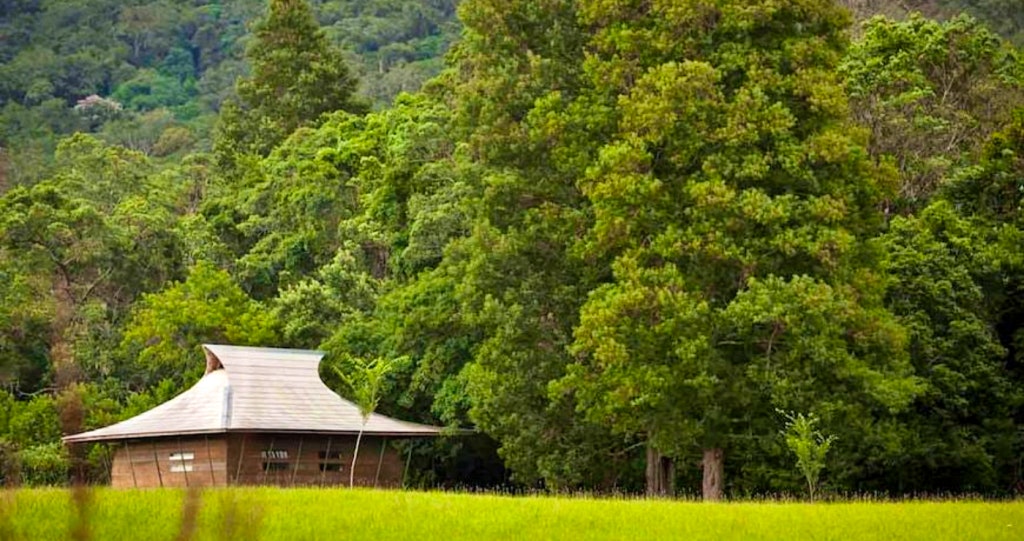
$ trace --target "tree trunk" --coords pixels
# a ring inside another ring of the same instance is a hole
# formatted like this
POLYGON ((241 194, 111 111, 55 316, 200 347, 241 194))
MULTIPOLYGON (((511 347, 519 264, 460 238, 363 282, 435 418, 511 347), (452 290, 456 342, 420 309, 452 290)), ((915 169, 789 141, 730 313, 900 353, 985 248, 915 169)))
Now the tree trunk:
POLYGON ((648 497, 665 497, 674 495, 675 466, 673 460, 669 457, 663 455, 648 443, 647 449, 646 464, 646 493, 648 497))
POLYGON ((354 487, 354 475, 358 454, 363 433, 363 428, 361 427, 358 433, 354 451, 352 464, 350 470, 350 488, 354 487))
MULTIPOLYGON (((50 355, 56 388, 56 404, 59 425, 63 434, 75 434, 83 432, 85 421, 85 407, 77 384, 80 379, 80 375, 71 345, 75 324, 76 305, 69 276, 64 275, 54 278, 55 307, 51 322, 50 355)), ((72 485, 78 487, 87 484, 86 444, 70 444, 68 446, 72 485)))
POLYGON ((703 451, 703 476, 702 493, 704 501, 720 501, 723 495, 724 473, 724 451, 720 448, 710 448, 703 451))

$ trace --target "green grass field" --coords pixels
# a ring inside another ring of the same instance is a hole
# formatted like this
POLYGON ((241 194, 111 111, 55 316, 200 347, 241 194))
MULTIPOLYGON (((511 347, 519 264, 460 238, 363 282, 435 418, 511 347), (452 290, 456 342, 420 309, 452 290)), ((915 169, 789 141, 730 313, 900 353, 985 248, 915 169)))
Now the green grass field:
POLYGON ((404 540, 559 539, 814 540, 1024 540, 1024 502, 918 502, 896 503, 741 503, 701 504, 696 502, 501 496, 391 491, 257 488, 209 490, 193 500, 194 536, 181 533, 185 492, 173 490, 95 490, 89 497, 87 527, 73 536, 76 515, 69 491, 55 489, 10 491, 0 494, 0 539, 129 539, 152 540, 199 539, 400 539, 404 540))

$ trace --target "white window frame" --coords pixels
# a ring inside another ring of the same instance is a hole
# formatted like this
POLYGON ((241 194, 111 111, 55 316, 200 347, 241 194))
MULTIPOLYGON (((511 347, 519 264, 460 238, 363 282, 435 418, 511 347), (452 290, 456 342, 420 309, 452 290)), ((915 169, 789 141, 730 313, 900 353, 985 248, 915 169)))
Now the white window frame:
POLYGON ((184 473, 193 471, 194 466, 195 452, 184 452, 171 453, 169 457, 171 473, 184 473))

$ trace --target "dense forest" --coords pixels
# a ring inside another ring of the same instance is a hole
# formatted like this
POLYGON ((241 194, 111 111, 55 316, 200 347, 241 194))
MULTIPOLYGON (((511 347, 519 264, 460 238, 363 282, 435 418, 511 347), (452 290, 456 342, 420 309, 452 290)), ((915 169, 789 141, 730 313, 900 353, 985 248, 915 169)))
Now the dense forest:
POLYGON ((390 364, 381 411, 401 418, 476 430, 477 435, 413 444, 422 484, 743 496, 804 491, 805 479, 793 453, 802 443, 824 450, 821 489, 833 493, 1008 495, 1024 491, 1024 62, 1024 13, 1017 0, 782 0, 757 4, 743 0, 333 0, 207 1, 0 0, 0 475, 5 483, 60 484, 77 474, 102 483, 109 474, 110 448, 66 448, 59 437, 133 416, 183 391, 203 374, 201 343, 317 348, 328 352, 321 375, 344 396, 353 391, 341 374, 375 358, 390 364))

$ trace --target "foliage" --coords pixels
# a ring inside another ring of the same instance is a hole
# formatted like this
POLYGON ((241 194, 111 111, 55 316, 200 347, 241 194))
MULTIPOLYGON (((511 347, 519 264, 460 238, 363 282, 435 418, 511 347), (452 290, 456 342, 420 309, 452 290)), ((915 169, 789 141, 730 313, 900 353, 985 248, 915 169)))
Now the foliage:
MULTIPOLYGON (((85 430, 126 419, 173 397, 201 375, 203 341, 325 349, 332 359, 397 359, 371 401, 374 409, 407 420, 476 429, 476 437, 410 445, 417 481, 444 486, 485 484, 634 493, 652 485, 692 495, 706 471, 708 491, 740 496, 801 490, 774 410, 814 412, 836 437, 828 453, 830 489, 898 495, 915 492, 1009 494, 1020 486, 1024 397, 1024 239, 1020 214, 1024 116, 1010 112, 1021 103, 1019 52, 973 18, 874 20, 851 30, 849 14, 831 0, 783 0, 755 5, 737 0, 466 0, 456 9, 454 0, 274 0, 259 23, 263 2, 75 1, 0 4, 0 427, 5 459, 29 453, 41 477, 60 482, 55 450, 70 388, 81 402, 85 430)), ((910 8, 938 18, 966 9, 1012 38, 1017 18, 1005 0, 846 1, 858 14, 902 17, 910 8)), ((109 447, 76 448, 88 461, 91 481, 105 482, 109 447)), ((328 369, 326 383, 344 389, 344 379, 328 369)))
POLYGON ((203 370, 201 343, 221 343, 243 345, 264 345, 276 342, 276 322, 260 304, 250 299, 231 278, 227 273, 206 262, 200 262, 190 270, 188 280, 173 283, 163 291, 144 295, 134 310, 131 319, 126 326, 122 346, 129 358, 137 359, 138 367, 150 372, 146 379, 152 381, 167 377, 182 382, 196 380, 203 370))
POLYGON ((66 449, 59 443, 54 442, 26 448, 19 452, 21 478, 22 482, 28 486, 56 486, 63 485, 66 481, 70 467, 66 449))
POLYGON ((437 208, 451 208, 461 194, 451 184, 458 174, 451 159, 452 147, 450 135, 444 132, 447 115, 443 104, 426 96, 401 98, 394 109, 361 117, 339 112, 328 116, 320 128, 300 130, 249 172, 245 186, 210 201, 205 212, 219 222, 230 222, 230 236, 240 238, 239 272, 247 288, 259 297, 270 296, 283 286, 292 285, 333 261, 365 269, 373 280, 412 274, 438 262, 447 239, 460 232, 458 209, 436 217, 437 208))
MULTIPOLYGON (((256 0, 204 1, 183 3, 155 0, 127 3, 104 0, 79 0, 75 2, 17 2, 4 7, 0 31, 0 147, 12 149, 16 159, 11 175, 18 184, 38 181, 51 163, 53 148, 61 137, 76 131, 101 132, 109 119, 91 114, 87 120, 71 114, 82 99, 109 100, 114 94, 126 109, 115 115, 140 131, 153 131, 148 118, 135 112, 168 109, 202 148, 208 146, 210 120, 233 95, 236 78, 249 72, 242 57, 253 36, 246 27, 266 5, 256 0)), ((354 66, 365 83, 359 91, 377 105, 388 104, 400 91, 414 91, 442 68, 441 57, 458 32, 452 0, 432 2, 376 0, 372 2, 333 0, 315 3, 315 12, 332 44, 346 50, 346 61, 354 66)))
POLYGON ((975 215, 988 220, 1022 226, 1021 203, 1024 196, 1020 181, 1024 168, 1024 107, 1015 112, 1013 119, 987 141, 982 154, 976 165, 965 168, 952 178, 945 190, 950 200, 966 214, 975 215))
POLYGON ((936 201, 914 217, 895 219, 881 240, 888 255, 885 265, 890 278, 886 303, 908 333, 908 348, 915 373, 925 387, 902 419, 908 430, 899 430, 901 442, 890 441, 894 448, 888 460, 902 472, 894 479, 877 481, 891 486, 895 480, 904 489, 931 492, 946 490, 952 486, 969 486, 978 491, 996 490, 1000 473, 1013 471, 1023 441, 1008 427, 1021 399, 1015 371, 1005 362, 1009 354, 999 328, 1007 328, 1013 317, 1001 322, 1005 296, 1015 289, 1019 274, 1019 232, 986 227, 957 213, 947 201, 936 201))
POLYGON ((236 86, 238 101, 228 103, 222 111, 215 141, 215 150, 223 163, 232 163, 235 155, 249 153, 265 156, 275 146, 300 127, 313 124, 322 114, 340 110, 359 111, 363 106, 352 99, 357 80, 351 76, 340 51, 330 45, 322 30, 318 28, 312 11, 306 0, 270 0, 266 17, 255 26, 253 40, 245 54, 251 65, 252 75, 239 80, 236 86))
POLYGON ((464 20, 472 32, 485 13, 489 30, 515 24, 507 31, 533 42, 516 70, 515 40, 479 39, 495 50, 480 51, 472 33, 464 46, 474 75, 465 83, 467 118, 482 125, 469 138, 480 145, 483 162, 497 169, 483 202, 473 272, 492 274, 488 283, 470 273, 485 314, 500 322, 489 334, 501 359, 488 358, 487 338, 470 373, 474 420, 502 441, 504 453, 517 443, 540 455, 559 448, 531 432, 545 429, 539 414, 556 402, 584 419, 575 420, 559 408, 559 427, 610 427, 623 447, 634 441, 649 441, 662 454, 685 460, 692 450, 728 447, 733 436, 772 437, 772 408, 828 404, 836 416, 854 415, 859 408, 883 412, 905 406, 916 391, 902 350, 902 333, 881 306, 870 271, 872 253, 862 240, 880 224, 873 205, 885 190, 846 119, 846 101, 834 72, 844 46, 845 14, 830 2, 780 3, 754 8, 737 1, 636 6, 619 3, 557 3, 539 23, 520 29, 521 18, 540 14, 521 3, 486 12, 483 3, 464 3, 464 20), (475 107, 495 89, 503 95, 500 108, 475 107), (545 50, 545 32, 568 34, 554 51, 545 50), (538 427, 501 426, 503 416, 538 427), (808 370, 827 385, 803 385, 808 370), (840 397, 828 390, 831 384, 846 390, 840 397))
POLYGON ((978 18, 995 31, 1019 46, 1024 44, 1024 14, 1013 0, 940 0, 939 4, 949 13, 965 12, 978 18))
POLYGON ((627 447, 632 444, 612 434, 603 424, 583 420, 571 397, 550 395, 546 386, 561 377, 572 359, 567 350, 587 292, 606 271, 602 264, 583 260, 573 249, 578 232, 588 226, 584 199, 577 185, 603 137, 605 102, 570 102, 584 83, 580 67, 584 63, 585 25, 578 19, 574 2, 560 1, 543 3, 472 1, 460 5, 460 17, 467 29, 454 55, 458 70, 453 76, 456 122, 479 169, 474 176, 471 236, 451 245, 442 266, 459 279, 456 291, 462 319, 479 334, 472 361, 463 370, 472 421, 501 444, 500 454, 519 482, 534 483, 541 479, 551 488, 618 484, 630 457, 627 447))
POLYGON ((1011 111, 1024 103, 1024 65, 1014 49, 976 20, 963 16, 941 23, 915 14, 903 22, 877 17, 864 23, 862 38, 852 45, 840 68, 849 94, 854 118, 871 132, 870 150, 874 156, 892 161, 899 170, 899 199, 891 204, 898 209, 921 207, 927 201, 950 168, 976 157, 986 139, 1008 119, 1011 111))
POLYGON ((827 455, 836 437, 832 435, 825 436, 817 429, 818 419, 814 414, 806 415, 802 413, 796 414, 785 414, 786 420, 785 428, 781 432, 789 449, 797 457, 797 467, 806 479, 809 496, 813 502, 821 471, 825 468, 827 455))
POLYGON ((385 388, 386 378, 400 360, 377 358, 369 361, 359 358, 350 358, 348 363, 349 369, 343 370, 334 365, 335 372, 347 386, 362 418, 362 424, 356 440, 350 472, 350 488, 354 487, 355 470, 363 431, 372 414, 376 411, 385 388))
POLYGON ((339 368, 337 365, 333 366, 335 372, 348 388, 354 402, 359 409, 364 425, 375 411, 381 399, 385 386, 387 376, 401 360, 392 360, 381 358, 377 358, 368 361, 360 358, 351 358, 346 364, 346 369, 339 368))

